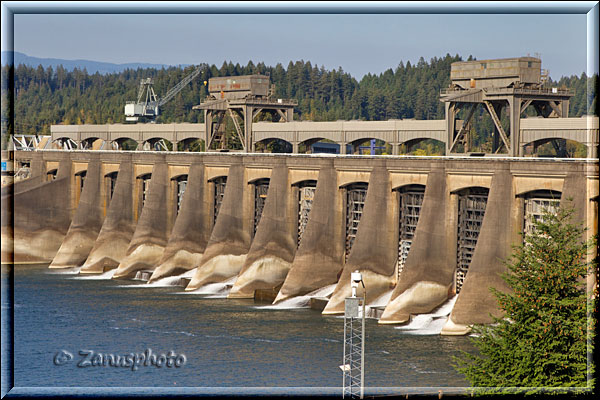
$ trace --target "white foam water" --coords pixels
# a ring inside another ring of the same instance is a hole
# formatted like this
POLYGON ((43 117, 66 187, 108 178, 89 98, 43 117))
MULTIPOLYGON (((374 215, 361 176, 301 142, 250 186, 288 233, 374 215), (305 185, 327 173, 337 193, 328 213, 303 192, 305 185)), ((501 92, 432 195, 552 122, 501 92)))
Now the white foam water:
POLYGON ((116 271, 116 269, 112 269, 110 270, 105 272, 101 274, 87 275, 80 275, 73 278, 73 279, 88 280, 99 280, 112 279, 113 276, 116 271))
POLYGON ((436 335, 440 334, 442 329, 446 322, 458 297, 456 294, 455 296, 450 299, 428 314, 420 314, 412 317, 410 322, 406 325, 394 328, 402 331, 407 334, 422 335, 436 335))
POLYGON ((120 285, 117 287, 136 288, 145 288, 162 287, 166 287, 181 286, 181 280, 180 276, 172 276, 163 278, 151 283, 140 284, 128 285, 120 285))
POLYGON ((77 266, 79 267, 73 267, 61 269, 50 269, 44 273, 47 273, 45 274, 62 275, 74 275, 79 274, 80 269, 81 270, 82 266, 77 266))
POLYGON ((305 295, 293 297, 282 301, 276 304, 264 306, 260 306, 254 307, 261 309, 284 309, 307 308, 310 306, 310 299, 320 297, 318 298, 328 297, 332 294, 337 284, 332 284, 313 291, 305 295))
POLYGON ((192 291, 187 291, 183 294, 190 294, 203 295, 208 298, 225 298, 229 293, 231 289, 237 278, 237 275, 226 280, 221 282, 208 284, 201 287, 197 289, 192 291))

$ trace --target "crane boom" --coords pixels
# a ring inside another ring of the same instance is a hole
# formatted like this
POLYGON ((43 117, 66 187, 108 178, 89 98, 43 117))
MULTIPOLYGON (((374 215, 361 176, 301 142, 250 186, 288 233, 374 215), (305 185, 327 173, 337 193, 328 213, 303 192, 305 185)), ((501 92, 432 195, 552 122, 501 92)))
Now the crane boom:
POLYGON ((169 101, 187 85, 200 74, 202 70, 209 66, 206 64, 200 64, 197 68, 184 78, 176 85, 167 91, 167 92, 162 98, 158 98, 154 92, 153 87, 153 82, 152 78, 142 79, 138 93, 138 97, 137 102, 128 102, 125 106, 125 111, 126 121, 137 121, 141 118, 146 118, 153 122, 159 114, 159 108, 169 101), (146 94, 145 99, 143 94, 146 94))
POLYGON ((194 71, 184 78, 176 85, 170 89, 163 97, 158 100, 158 107, 163 105, 174 97, 178 93, 188 84, 199 75, 204 66, 200 65, 194 71))

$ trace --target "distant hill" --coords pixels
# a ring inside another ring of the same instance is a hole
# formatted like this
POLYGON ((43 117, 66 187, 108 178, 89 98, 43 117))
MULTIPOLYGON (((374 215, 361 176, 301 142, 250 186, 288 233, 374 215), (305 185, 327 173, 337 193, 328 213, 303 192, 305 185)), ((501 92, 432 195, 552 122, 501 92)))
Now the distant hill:
MULTIPOLYGON (((6 65, 10 56, 10 52, 14 54, 14 65, 22 64, 33 67, 41 65, 45 68, 51 65, 54 70, 59 65, 61 65, 70 72, 76 68, 81 70, 85 68, 89 74, 94 74, 97 72, 101 74, 118 73, 127 69, 148 68, 155 68, 159 69, 169 67, 169 65, 163 64, 137 63, 129 63, 119 64, 87 60, 72 60, 52 58, 42 58, 34 57, 18 52, 14 52, 2 51, 1 57, 2 59, 2 65, 6 65)), ((187 64, 182 64, 182 66, 187 66, 187 64)))

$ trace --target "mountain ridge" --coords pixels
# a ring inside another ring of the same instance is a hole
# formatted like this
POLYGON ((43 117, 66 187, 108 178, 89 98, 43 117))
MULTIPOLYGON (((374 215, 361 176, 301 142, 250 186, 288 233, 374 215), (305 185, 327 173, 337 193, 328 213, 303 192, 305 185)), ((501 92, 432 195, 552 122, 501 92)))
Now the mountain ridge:
MULTIPOLYGON (((41 65, 44 69, 50 66, 54 69, 61 64, 67 71, 72 71, 76 68, 82 70, 85 68, 89 75, 97 72, 101 74, 118 73, 127 69, 150 68, 156 68, 158 69, 167 68, 174 65, 164 64, 140 63, 127 63, 119 64, 107 62, 82 59, 73 60, 56 58, 43 58, 31 56, 24 53, 13 51, 2 51, 1 57, 2 61, 2 65, 7 65, 12 54, 15 66, 22 64, 34 67, 41 65)), ((180 66, 187 66, 190 64, 177 64, 180 66)))

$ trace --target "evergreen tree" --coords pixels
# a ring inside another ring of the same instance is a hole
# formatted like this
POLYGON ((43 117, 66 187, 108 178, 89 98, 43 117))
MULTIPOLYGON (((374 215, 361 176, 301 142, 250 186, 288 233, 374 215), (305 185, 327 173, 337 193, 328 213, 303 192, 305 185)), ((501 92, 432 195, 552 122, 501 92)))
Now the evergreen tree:
POLYGON ((542 218, 535 222, 535 231, 525 236, 523 245, 516 247, 512 258, 506 262, 508 271, 503 277, 512 289, 511 293, 504 293, 491 289, 505 314, 503 318, 494 318, 494 324, 474 327, 475 336, 472 340, 481 355, 463 352, 462 357, 456 358, 458 371, 464 374, 479 393, 506 392, 525 392, 529 394, 541 392, 569 392, 568 388, 591 389, 595 386, 591 379, 593 365, 586 362, 591 359, 591 349, 595 322, 592 313, 596 296, 586 296, 586 276, 598 261, 586 262, 586 256, 593 247, 596 238, 585 243, 582 239, 584 230, 570 221, 574 210, 561 207, 556 214, 545 212, 542 218))

